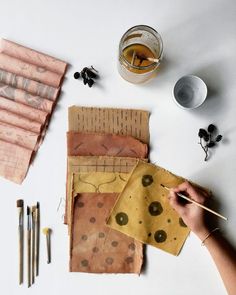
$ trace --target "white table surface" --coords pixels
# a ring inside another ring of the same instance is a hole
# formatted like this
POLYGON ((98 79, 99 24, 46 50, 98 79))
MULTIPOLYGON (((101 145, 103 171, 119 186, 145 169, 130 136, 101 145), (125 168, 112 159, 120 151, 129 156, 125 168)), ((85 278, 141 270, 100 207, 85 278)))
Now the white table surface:
POLYGON ((216 199, 220 206, 220 212, 229 218, 229 222, 222 222, 220 226, 235 245, 236 209, 236 155, 235 151, 236 139, 236 70, 236 4, 234 0, 206 0, 202 1, 186 0, 107 1, 55 0, 48 1, 12 0, 1 0, 0 13, 0 36, 53 55, 69 62, 71 66, 67 73, 61 96, 45 139, 31 168, 24 183, 20 186, 0 178, 1 203, 0 210, 1 241, 0 246, 0 295, 29 294, 87 294, 106 295, 135 294, 188 295, 211 294, 222 295, 226 293, 216 269, 207 251, 193 234, 188 238, 180 255, 175 257, 150 246, 147 249, 147 264, 145 272, 141 276, 131 275, 99 275, 75 273, 68 273, 68 240, 66 226, 62 223, 63 205, 57 210, 60 198, 65 198, 67 109, 70 105, 110 107, 138 108, 150 110, 151 152, 151 160, 179 175, 189 178, 213 190, 216 199), (117 50, 120 37, 127 29, 136 24, 147 24, 157 29, 163 38, 165 58, 159 76, 148 84, 140 86, 130 84, 121 78, 116 70, 117 50), (16 199, 23 198, 26 204, 31 205, 40 200, 42 227, 47 226, 53 228, 52 245, 52 264, 47 266, 44 236, 41 237, 40 275, 32 288, 27 289, 26 282, 22 287, 18 287, 17 222, 16 199), (203 106, 193 111, 186 111, 177 107, 172 99, 172 89, 177 79, 186 74, 196 74, 205 80, 209 89, 208 99, 203 106), (210 123, 216 123, 225 139, 214 152, 213 156, 207 163, 203 161, 204 154, 199 145, 197 135, 199 127, 206 127, 210 123), (73 72, 92 64, 102 73, 99 85, 89 88, 73 78, 73 72))

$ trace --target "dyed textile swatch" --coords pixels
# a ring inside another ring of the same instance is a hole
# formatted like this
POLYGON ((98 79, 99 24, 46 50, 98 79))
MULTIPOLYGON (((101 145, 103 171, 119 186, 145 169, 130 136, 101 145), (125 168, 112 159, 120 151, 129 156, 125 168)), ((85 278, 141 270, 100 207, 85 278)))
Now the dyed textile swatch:
POLYGON ((74 202, 72 218, 72 224, 70 237, 70 271, 75 272, 100 273, 140 273, 143 259, 143 247, 141 243, 136 240, 106 226, 106 220, 110 211, 117 199, 118 194, 112 193, 83 193, 77 195, 74 202))
POLYGON ((138 139, 144 143, 149 143, 149 112, 141 110, 116 109, 110 108, 105 108, 81 107, 73 106, 69 108, 69 131, 101 133, 116 134, 135 137, 134 138, 138 139))
POLYGON ((20 184, 24 180, 30 164, 44 138, 48 124, 58 97, 66 69, 67 64, 63 61, 7 40, 0 38, 0 124, 1 156, 5 159, 0 162, 0 175, 10 180, 20 184), (12 165, 19 167, 13 172, 12 165), (10 143, 10 153, 6 150, 10 143), (16 156, 13 156, 15 147, 16 156))
POLYGON ((169 204, 168 198, 168 191, 160 185, 162 184, 170 188, 177 186, 186 179, 177 176, 160 167, 140 161, 134 169, 126 185, 112 211, 107 223, 108 226, 140 241, 158 248, 174 255, 178 255, 190 231, 176 212, 169 204))

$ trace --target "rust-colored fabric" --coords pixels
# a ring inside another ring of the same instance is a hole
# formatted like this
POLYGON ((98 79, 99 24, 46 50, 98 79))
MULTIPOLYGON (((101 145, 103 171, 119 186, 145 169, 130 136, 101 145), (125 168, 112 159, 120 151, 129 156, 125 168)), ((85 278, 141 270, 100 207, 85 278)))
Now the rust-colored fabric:
POLYGON ((0 175, 6 178, 7 179, 19 184, 21 184, 26 175, 30 162, 32 154, 32 151, 23 147, 0 140, 0 175))
POLYGON ((70 239, 70 271, 75 272, 100 273, 140 273, 143 259, 143 248, 141 243, 117 231, 111 229, 106 226, 105 223, 110 211, 117 199, 118 194, 112 193, 84 193, 76 196, 73 209, 73 218, 70 239))
POLYGON ((33 95, 38 96, 54 101, 56 100, 59 94, 60 90, 60 88, 55 88, 33 80, 5 71, 0 69, 0 82, 11 86, 15 88, 24 90, 33 95))
POLYGON ((51 113, 53 105, 53 101, 43 98, 42 97, 33 95, 23 90, 15 88, 6 84, 0 83, 0 96, 10 99, 16 102, 21 103, 46 112, 51 113))
POLYGON ((27 172, 29 163, 39 147, 45 135, 53 109, 60 91, 60 87, 66 70, 67 63, 45 54, 4 39, 0 39, 0 137, 2 150, 1 153, 2 160, 0 164, 0 175, 8 179, 18 183, 22 182, 27 172), (14 172, 11 167, 13 162, 17 167, 14 172), (13 158, 13 153, 14 147, 16 155, 13 158), (9 145, 11 152, 6 151, 9 145))
POLYGON ((100 108, 71 106, 69 109, 69 131, 85 132, 102 133, 116 134, 120 135, 131 136, 147 144, 149 143, 149 113, 148 111, 129 109, 102 108, 100 108))
POLYGON ((111 134, 88 133, 74 132, 71 131, 67 133, 67 152, 69 156, 81 155, 86 156, 94 156, 101 155, 121 157, 123 156, 128 157, 145 158, 147 155, 147 145, 136 139, 130 136, 126 136, 111 134))

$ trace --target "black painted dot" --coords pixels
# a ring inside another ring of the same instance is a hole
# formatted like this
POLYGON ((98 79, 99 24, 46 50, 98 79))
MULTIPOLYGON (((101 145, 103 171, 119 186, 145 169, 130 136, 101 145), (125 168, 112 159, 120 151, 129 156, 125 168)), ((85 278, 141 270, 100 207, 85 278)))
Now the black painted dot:
POLYGON ((106 260, 105 260, 108 265, 112 265, 114 261, 115 260, 111 257, 107 257, 106 260))
POLYGON ((98 202, 97 205, 98 208, 102 208, 104 204, 102 202, 98 202))
POLYGON ((116 222, 120 225, 122 226, 127 224, 128 222, 128 215, 126 213, 122 212, 121 212, 117 214, 116 215, 116 222))
POLYGON ((174 236, 174 240, 177 240, 176 236, 175 238, 174 236))
POLYGON ((142 224, 142 221, 139 221, 139 224, 142 224))
POLYGON ((182 218, 179 218, 179 223, 181 227, 187 227, 187 226, 184 222, 182 218))
POLYGON ((167 237, 167 235, 165 231, 163 230, 160 230, 156 231, 154 235, 154 239, 155 239, 157 243, 161 243, 165 241, 167 237))
POLYGON ((130 243, 128 246, 129 249, 133 251, 135 251, 135 249, 136 247, 134 243, 130 243))
POLYGON ((100 237, 98 238, 104 238, 105 236, 106 235, 102 232, 99 232, 98 236, 100 237))
POLYGON ((86 241, 88 239, 87 235, 82 235, 81 238, 82 240, 86 241))
POLYGON ((129 196, 130 200, 132 197, 133 196, 129 196))
POLYGON ((145 188, 146 187, 152 184, 153 182, 153 177, 150 175, 143 175, 142 180, 142 184, 145 188))
POLYGON ((84 203, 83 202, 79 202, 78 201, 77 206, 80 208, 84 207, 84 203))
POLYGON ((116 241, 112 241, 111 245, 114 247, 117 247, 118 246, 118 242, 116 241))
POLYGON ((81 265, 84 267, 87 267, 88 265, 88 260, 85 259, 81 261, 81 265))
POLYGON ((156 216, 161 214, 163 211, 163 209, 160 203, 160 202, 155 201, 151 203, 148 208, 149 212, 152 216, 156 216))
POLYGON ((91 223, 95 223, 96 221, 95 217, 91 217, 90 220, 91 223))
POLYGON ((130 256, 125 258, 125 262, 128 264, 133 263, 134 259, 133 261, 133 257, 130 256))
POLYGON ((150 233, 148 233, 148 237, 151 237, 152 234, 150 233))
POLYGON ((99 250, 99 248, 97 247, 95 247, 91 250, 95 253, 97 253, 99 250))
POLYGON ((167 222, 170 223, 171 223, 171 219, 168 219, 167 222))

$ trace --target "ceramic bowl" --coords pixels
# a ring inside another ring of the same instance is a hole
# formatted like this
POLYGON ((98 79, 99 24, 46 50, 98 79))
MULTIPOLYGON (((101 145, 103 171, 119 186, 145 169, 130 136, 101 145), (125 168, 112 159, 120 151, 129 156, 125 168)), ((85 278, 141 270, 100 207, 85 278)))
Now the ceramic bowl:
POLYGON ((203 104, 207 96, 207 87, 203 80, 196 76, 192 75, 186 75, 179 79, 176 83, 174 87, 174 99, 178 106, 185 109, 193 109, 198 107, 203 104))

